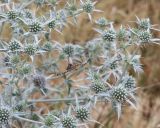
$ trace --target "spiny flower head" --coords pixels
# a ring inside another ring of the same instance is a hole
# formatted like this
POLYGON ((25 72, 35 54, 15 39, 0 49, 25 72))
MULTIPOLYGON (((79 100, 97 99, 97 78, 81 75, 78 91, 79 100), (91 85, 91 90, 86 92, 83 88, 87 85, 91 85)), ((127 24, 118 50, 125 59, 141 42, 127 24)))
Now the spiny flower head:
POLYGON ((54 120, 53 116, 49 115, 45 118, 44 124, 45 123, 46 126, 52 126, 54 124, 54 120))
POLYGON ((76 110, 76 117, 82 121, 83 121, 87 120, 89 116, 89 111, 85 108, 83 107, 76 110))
POLYGON ((108 30, 103 31, 102 36, 102 37, 104 41, 113 42, 116 38, 116 32, 114 30, 110 29, 108 30))
POLYGON ((24 65, 18 69, 18 73, 21 75, 29 75, 27 74, 31 73, 31 68, 32 70, 31 65, 27 64, 26 64, 24 65))
POLYGON ((129 77, 125 77, 123 80, 124 87, 127 89, 131 89, 134 88, 136 83, 134 78, 131 76, 127 76, 129 77))
POLYGON ((16 12, 12 10, 10 11, 8 11, 7 14, 8 19, 13 20, 17 18, 17 12, 16 12))
POLYGON ((29 31, 35 33, 35 34, 41 31, 42 29, 42 27, 40 23, 38 22, 32 22, 29 26, 29 31))
POLYGON ((24 48, 24 52, 30 56, 35 55, 36 51, 37 51, 37 47, 33 44, 29 44, 24 48))
POLYGON ((19 43, 16 41, 14 40, 10 42, 9 46, 9 50, 14 51, 19 50, 21 47, 19 43))
POLYGON ((127 92, 125 88, 120 86, 121 87, 118 86, 116 87, 114 87, 112 91, 112 96, 113 100, 114 100, 121 103, 125 101, 127 96, 127 92))
POLYGON ((117 37, 118 41, 124 41, 127 37, 127 32, 125 28, 121 27, 117 33, 117 37))
POLYGON ((45 88, 46 82, 46 78, 42 75, 34 75, 33 78, 33 82, 34 86, 41 88, 45 88))
POLYGON ((0 124, 8 124, 8 123, 10 116, 10 112, 8 108, 1 107, 0 110, 0 124))
POLYGON ((67 116, 63 117, 63 118, 61 122, 62 122, 62 124, 63 128, 76 128, 76 123, 75 119, 71 116, 67 116))
POLYGON ((82 4, 82 7, 85 12, 90 13, 94 10, 94 3, 93 5, 92 1, 88 0, 82 4))
POLYGON ((66 44, 63 49, 63 51, 66 55, 70 57, 74 55, 74 46, 71 44, 66 44))
POLYGON ((56 27, 57 21, 56 20, 52 20, 52 21, 48 23, 48 27, 52 29, 54 29, 56 27))
POLYGON ((91 86, 91 87, 95 93, 99 93, 103 91, 105 91, 105 86, 103 82, 99 80, 95 80, 91 83, 93 83, 91 86))
POLYGON ((18 64, 20 61, 20 56, 18 55, 12 55, 10 58, 11 65, 12 64, 18 64))
POLYGON ((147 17, 146 19, 139 19, 137 23, 139 28, 142 29, 146 30, 150 29, 151 26, 150 21, 147 17))
POLYGON ((101 27, 105 27, 108 23, 107 19, 104 17, 99 18, 96 22, 96 24, 100 26, 101 27))
POLYGON ((138 36, 140 40, 142 43, 149 42, 150 42, 150 40, 152 36, 150 32, 151 31, 140 31, 138 34, 138 36))
POLYGON ((51 51, 53 47, 52 43, 51 42, 47 42, 43 45, 43 49, 47 51, 51 51))
POLYGON ((66 9, 69 14, 69 15, 73 15, 77 10, 76 0, 72 1, 71 3, 67 3, 67 5, 66 9))

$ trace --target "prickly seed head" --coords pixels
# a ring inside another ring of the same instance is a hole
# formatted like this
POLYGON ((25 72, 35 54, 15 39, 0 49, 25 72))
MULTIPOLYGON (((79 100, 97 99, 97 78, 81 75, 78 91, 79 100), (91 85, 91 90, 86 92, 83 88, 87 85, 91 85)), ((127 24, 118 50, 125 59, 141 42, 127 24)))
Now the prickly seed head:
POLYGON ((113 42, 116 38, 116 34, 114 30, 107 30, 103 32, 102 35, 103 40, 110 42, 113 42))
POLYGON ((33 82, 34 86, 41 88, 45 88, 46 82, 46 78, 42 75, 34 75, 33 78, 33 82))
POLYGON ((82 121, 88 120, 87 119, 89 115, 89 111, 85 108, 80 108, 78 109, 77 109, 76 113, 76 117, 82 121))
POLYGON ((127 92, 125 88, 121 87, 116 87, 113 89, 112 96, 113 100, 117 101, 118 102, 124 102, 126 98, 127 94, 127 92))
POLYGON ((74 118, 70 116, 65 116, 67 117, 63 117, 62 122, 63 127, 66 128, 76 128, 76 123, 74 118))
POLYGON ((9 109, 3 107, 1 108, 0 109, 0 124, 7 124, 9 120, 10 116, 10 112, 9 109))
POLYGON ((29 27, 29 31, 35 33, 40 32, 42 29, 41 24, 38 22, 33 22, 29 27))

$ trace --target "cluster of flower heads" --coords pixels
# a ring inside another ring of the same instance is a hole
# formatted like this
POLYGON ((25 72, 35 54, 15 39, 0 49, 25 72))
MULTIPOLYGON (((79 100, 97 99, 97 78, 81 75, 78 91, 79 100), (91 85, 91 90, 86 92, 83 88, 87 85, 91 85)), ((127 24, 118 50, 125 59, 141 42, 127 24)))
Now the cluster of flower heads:
POLYGON ((114 29, 114 23, 108 20, 104 17, 95 20, 92 14, 95 12, 102 12, 96 9, 94 0, 68 0, 62 8, 56 6, 62 1, 54 0, 38 0, 15 3, 8 0, 2 2, 10 8, 0 8, 0 23, 3 27, 4 23, 9 23, 12 31, 12 38, 8 41, 0 40, 0 53, 2 60, 0 63, 0 76, 2 79, 3 90, 0 99, 3 103, 3 106, 9 106, 9 109, 4 107, 0 107, 0 126, 9 125, 15 122, 14 120, 20 120, 24 122, 24 127, 34 127, 49 128, 53 127, 62 128, 73 128, 85 126, 90 122, 97 122, 92 116, 91 110, 95 107, 97 102, 110 102, 117 113, 119 119, 120 117, 123 105, 130 105, 136 109, 136 79, 127 71, 131 67, 136 73, 140 73, 143 71, 138 51, 140 47, 153 43, 157 44, 160 40, 157 38, 153 38, 152 30, 156 30, 148 18, 140 19, 137 16, 135 22, 136 26, 133 28, 129 26, 122 26, 118 29, 114 29), (94 29, 97 33, 96 37, 82 46, 77 44, 68 43, 64 44, 51 39, 51 32, 54 31, 62 35, 63 30, 72 19, 74 24, 78 23, 78 16, 82 13, 86 13, 94 27, 94 29), (36 107, 37 102, 45 102, 56 105, 58 103, 64 103, 61 109, 56 109, 52 111, 52 107, 40 108, 36 107), (42 7, 47 7, 49 10, 42 15, 37 14, 42 7), (37 99, 32 98, 37 92, 41 96, 37 99), (36 10, 29 9, 31 5, 36 5, 36 10), (48 113, 42 114, 44 109, 47 109, 48 113), (134 51, 130 51, 130 47, 134 47, 134 51), (57 84, 57 79, 62 78, 57 84), (62 67, 66 69, 61 70, 62 67))

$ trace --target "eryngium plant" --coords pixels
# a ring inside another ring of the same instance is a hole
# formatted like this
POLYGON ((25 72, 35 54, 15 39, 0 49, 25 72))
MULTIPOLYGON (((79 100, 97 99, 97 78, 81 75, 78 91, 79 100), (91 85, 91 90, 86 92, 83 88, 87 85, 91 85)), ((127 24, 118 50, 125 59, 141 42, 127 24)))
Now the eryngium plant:
POLYGON ((123 110, 122 106, 129 105, 136 109, 136 79, 127 71, 130 67, 138 74, 143 71, 140 59, 139 48, 154 43, 158 45, 159 39, 153 37, 152 30, 158 30, 153 28, 153 26, 148 18, 140 19, 137 16, 134 24, 134 28, 131 26, 126 27, 121 25, 118 29, 114 29, 114 22, 107 20, 104 16, 94 20, 93 14, 100 11, 96 9, 96 2, 92 0, 64 0, 62 5, 60 0, 35 0, 31 1, 23 0, 15 3, 7 0, 2 2, 2 6, 0 6, 0 22, 2 32, 4 26, 9 23, 12 34, 11 40, 0 39, 0 55, 1 59, 0 68, 0 80, 2 88, 1 89, 0 101, 1 105, 0 110, 0 127, 6 127, 11 126, 22 127, 20 123, 23 123, 23 127, 46 128, 50 128, 54 127, 59 128, 74 128, 88 125, 91 122, 98 122, 93 119, 91 111, 93 107, 95 107, 97 102, 104 102, 111 103, 119 118, 123 110), (93 31, 97 31, 97 35, 91 40, 82 44, 86 45, 76 45, 71 42, 62 43, 57 40, 53 41, 51 38, 51 32, 54 31, 63 36, 63 29, 71 23, 77 25, 80 13, 85 13, 88 15, 90 22, 94 26, 93 31), (45 6, 47 11, 41 14, 35 10, 39 10, 45 6), (36 104, 39 103, 47 103, 47 105, 39 106, 36 104), (33 5, 36 9, 32 10, 33 5))

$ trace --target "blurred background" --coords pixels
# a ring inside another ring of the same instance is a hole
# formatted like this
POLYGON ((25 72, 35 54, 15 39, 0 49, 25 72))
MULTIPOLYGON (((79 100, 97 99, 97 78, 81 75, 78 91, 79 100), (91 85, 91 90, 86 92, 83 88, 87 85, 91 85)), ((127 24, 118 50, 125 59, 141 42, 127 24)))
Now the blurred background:
MULTIPOLYGON (((110 106, 105 104, 98 104, 98 109, 94 110, 93 114, 94 119, 100 122, 104 125, 103 128, 155 128, 160 128, 160 45, 153 45, 146 46, 141 48, 142 59, 141 60, 143 65, 144 73, 140 74, 137 78, 137 84, 140 88, 137 93, 138 97, 138 109, 134 111, 131 107, 126 107, 123 109, 123 113, 120 119, 121 120, 117 120, 117 116, 112 110, 110 106)), ((102 16, 106 17, 107 19, 115 22, 115 27, 119 27, 122 23, 123 25, 132 24, 128 21, 135 21, 137 16, 140 18, 145 18, 149 17, 152 24, 157 24, 156 28, 160 28, 160 0, 97 0, 99 1, 96 6, 96 8, 105 11, 102 13, 94 13, 93 16, 94 19, 97 19, 102 16)), ((80 17, 76 26, 69 25, 69 27, 67 27, 63 30, 64 35, 61 35, 55 32, 51 34, 53 40, 56 40, 63 43, 78 43, 83 45, 85 42, 95 37, 96 35, 92 28, 93 27, 89 20, 87 16, 82 14, 80 17)), ((3 32, 1 36, 7 40, 10 36, 8 29, 3 32)), ((102 128, 99 124, 91 124, 90 128, 102 128)), ((155 31, 154 34, 155 36, 160 38, 160 32, 155 31)), ((41 8, 41 12, 45 11, 45 8, 41 8)))

